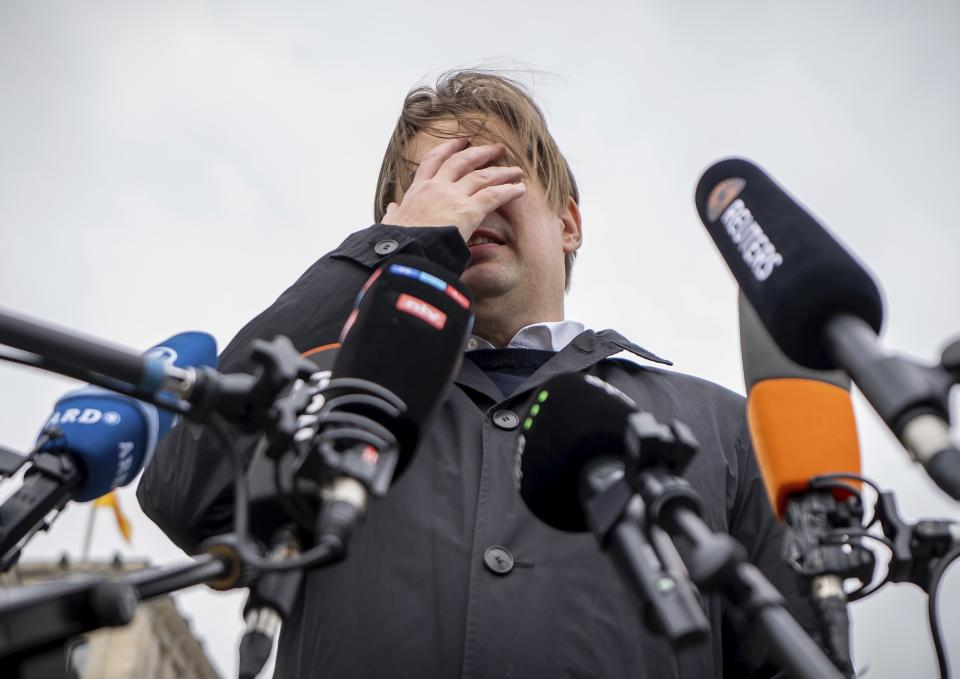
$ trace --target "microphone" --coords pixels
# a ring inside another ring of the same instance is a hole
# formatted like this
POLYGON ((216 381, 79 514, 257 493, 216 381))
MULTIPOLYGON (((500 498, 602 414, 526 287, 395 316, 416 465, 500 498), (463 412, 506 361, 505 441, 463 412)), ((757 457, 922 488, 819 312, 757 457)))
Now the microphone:
MULTIPOLYGON (((65 394, 57 403, 42 433, 50 434, 52 427, 60 431, 43 449, 63 444, 79 465, 82 477, 81 484, 72 492, 75 501, 92 501, 117 487, 126 485, 133 481, 152 456, 158 443, 177 422, 178 417, 173 413, 127 396, 93 386, 88 386, 65 394)), ((216 341, 210 334, 199 332, 186 332, 175 335, 144 353, 145 360, 179 368, 194 367, 215 367, 217 360, 216 341)))
MULTIPOLYGON (((89 386, 67 394, 58 401, 39 438, 22 486, 0 506, 0 569, 15 560, 21 546, 42 524, 44 517, 53 510, 62 508, 68 500, 88 501, 133 481, 152 455, 157 443, 175 423, 174 415, 125 395, 89 386)), ((189 332, 177 335, 148 351, 142 360, 163 369, 167 367, 210 366, 217 362, 215 339, 205 333, 189 332)), ((163 394, 157 394, 158 402, 174 402, 163 394)))
MULTIPOLYGON (((375 271, 361 289, 340 335, 341 345, 332 365, 329 384, 322 389, 321 406, 308 406, 295 440, 318 449, 323 465, 323 502, 315 529, 321 540, 333 537, 343 546, 365 512, 369 493, 381 497, 410 463, 421 435, 459 369, 473 322, 472 295, 453 274, 426 259, 397 255, 375 271)), ((240 676, 253 679, 265 665, 282 622, 289 616, 299 596, 302 571, 267 574, 252 587, 244 612, 247 626, 240 645, 240 676)), ((271 538, 272 559, 299 554, 299 542, 287 527, 280 527, 271 538)))
POLYGON ((747 627, 767 649, 772 660, 790 676, 840 677, 833 665, 786 610, 783 597, 746 558, 746 550, 729 535, 714 532, 702 518, 702 500, 680 476, 699 447, 691 431, 683 423, 660 424, 648 413, 638 412, 632 400, 610 384, 590 375, 570 373, 549 379, 534 397, 518 443, 516 466, 518 489, 528 508, 542 521, 560 530, 577 531, 589 526, 604 546, 609 539, 613 558, 632 591, 639 597, 675 644, 670 632, 681 632, 694 639, 710 630, 690 580, 707 589, 719 589, 733 609, 744 617, 747 627), (670 540, 655 545, 644 540, 645 529, 652 539, 663 531, 688 545, 681 564, 671 572, 660 562, 677 554, 670 540), (631 502, 639 502, 650 520, 631 521, 631 502))
POLYGON ((566 373, 549 379, 536 394, 523 423, 516 463, 517 487, 525 504, 537 518, 551 527, 567 532, 583 532, 589 529, 581 495, 581 473, 593 463, 623 456, 628 416, 636 411, 636 405, 630 398, 608 383, 596 377, 575 373, 566 373))
MULTIPOLYGON (((834 527, 851 527, 848 514, 838 511, 838 503, 852 494, 835 485, 832 491, 811 489, 810 478, 827 474, 860 474, 860 452, 848 378, 840 371, 811 371, 792 362, 779 351, 743 294, 738 295, 742 360, 747 394, 747 418, 756 455, 769 498, 778 516, 788 524, 785 557, 797 572, 806 577, 831 659, 846 675, 855 676, 850 656, 849 619, 843 581, 850 576, 869 580, 874 566, 873 555, 855 540, 843 546, 823 544, 822 539, 834 527)), ((859 481, 851 479, 851 484, 859 489, 859 481)))
POLYGON ((788 501, 792 495, 809 491, 809 478, 831 473, 861 474, 861 456, 850 392, 850 380, 841 371, 814 371, 798 365, 783 355, 767 333, 752 307, 741 294, 738 299, 741 354, 747 397, 747 417, 752 441, 771 505, 780 518, 784 518, 788 501))
POLYGON ((885 352, 877 337, 882 327, 883 303, 880 291, 870 274, 824 227, 758 167, 747 160, 734 158, 720 161, 707 169, 699 181, 694 198, 698 213, 751 306, 778 347, 791 360, 811 370, 844 369, 912 456, 944 491, 960 500, 960 451, 949 439, 949 392, 954 379, 941 369, 922 366, 885 352))
MULTIPOLYGON (((645 620, 652 630, 663 635, 678 649, 702 642, 709 635, 709 626, 700 601, 677 552, 661 528, 646 522, 647 507, 625 480, 624 458, 631 418, 641 418, 643 425, 668 438, 671 430, 655 422, 649 414, 637 412, 636 403, 613 386, 594 376, 567 372, 550 379, 534 394, 518 440, 516 467, 517 487, 525 504, 537 518, 555 529, 572 532, 592 531, 603 550, 608 551, 627 587, 640 603, 645 620)), ((644 451, 640 449, 637 466, 645 465, 644 451)), ((687 464, 678 455, 676 471, 687 464)))
MULTIPOLYGON (((388 455, 367 453, 359 458, 371 471, 376 466, 378 480, 365 472, 341 475, 331 483, 331 499, 345 501, 355 512, 362 514, 366 504, 367 487, 355 479, 366 477, 369 488, 378 494, 385 493, 392 479, 399 477, 410 462, 422 431, 441 402, 447 389, 460 368, 473 321, 472 294, 452 273, 426 259, 408 256, 396 256, 376 270, 362 288, 341 333, 341 345, 331 369, 331 380, 364 380, 387 390, 403 402, 400 409, 385 408, 354 398, 342 407, 344 411, 368 417, 396 438, 396 452, 388 455)), ((337 388, 332 385, 325 395, 329 407, 334 405, 338 398, 357 396, 352 386, 337 388)))
POLYGON ((184 377, 176 371, 170 371, 164 359, 148 354, 140 354, 98 339, 93 338, 49 324, 41 323, 18 314, 0 310, 0 343, 33 354, 52 363, 46 366, 42 363, 37 366, 72 376, 70 368, 93 373, 132 386, 135 391, 152 395, 169 387, 177 386, 184 377))
POLYGON ((876 334, 880 332, 883 319, 883 302, 879 288, 868 272, 822 225, 757 166, 745 159, 731 158, 719 162, 708 168, 699 181, 695 196, 698 213, 744 294, 781 350, 792 360, 811 369, 826 370, 838 367, 823 341, 824 324, 833 316, 846 313, 862 318, 876 334))

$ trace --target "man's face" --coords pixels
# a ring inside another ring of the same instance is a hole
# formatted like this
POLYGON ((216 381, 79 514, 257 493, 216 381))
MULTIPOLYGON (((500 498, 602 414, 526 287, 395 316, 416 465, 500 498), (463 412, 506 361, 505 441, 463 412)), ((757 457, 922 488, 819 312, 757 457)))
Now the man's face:
MULTIPOLYGON (((544 189, 537 177, 527 175, 523 180, 527 189, 523 195, 487 215, 468 242, 471 259, 461 279, 471 290, 479 302, 508 296, 512 304, 529 304, 540 307, 544 295, 562 300, 565 277, 564 258, 566 253, 575 251, 580 245, 579 216, 574 202, 559 216, 549 205, 544 189)), ((411 139, 405 156, 417 164, 426 152, 448 140, 422 131, 411 139)), ((471 138, 471 145, 496 143, 509 139, 510 132, 500 121, 487 121, 483 135, 471 138)), ((454 134, 459 130, 455 120, 436 122, 436 127, 446 133, 454 134)), ((505 158, 499 164, 509 164, 505 158)))

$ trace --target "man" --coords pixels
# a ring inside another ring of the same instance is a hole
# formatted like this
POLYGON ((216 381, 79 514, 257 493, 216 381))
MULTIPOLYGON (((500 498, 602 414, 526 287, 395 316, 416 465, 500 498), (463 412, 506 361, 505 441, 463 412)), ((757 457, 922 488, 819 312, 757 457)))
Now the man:
MULTIPOLYGON (((377 190, 374 225, 351 236, 313 266, 269 308, 243 328, 221 357, 223 371, 242 370, 253 338, 287 334, 301 351, 335 342, 357 291, 374 267, 399 252, 425 256, 459 274, 475 295, 477 320, 463 367, 410 467, 384 500, 375 502, 353 536, 347 561, 308 574, 300 606, 282 631, 277 668, 279 677, 705 677, 742 674, 759 659, 731 630, 719 597, 705 597, 713 632, 710 643, 679 655, 645 628, 635 604, 592 535, 568 535, 543 525, 529 513, 515 489, 513 471, 518 413, 534 388, 551 376, 568 371, 586 371, 612 383, 661 420, 678 419, 690 425, 702 446, 686 477, 705 500, 707 522, 737 538, 808 623, 796 580, 780 559, 781 529, 773 518, 751 449, 741 397, 711 383, 651 366, 665 361, 612 331, 594 332, 564 317, 563 296, 582 237, 577 186, 536 105, 518 85, 500 76, 460 71, 409 94, 384 159, 377 190), (626 350, 633 360, 610 358, 626 350)), ((184 550, 193 550, 202 539, 229 530, 229 465, 214 439, 192 424, 173 431, 146 471, 137 493, 144 509, 184 550)))

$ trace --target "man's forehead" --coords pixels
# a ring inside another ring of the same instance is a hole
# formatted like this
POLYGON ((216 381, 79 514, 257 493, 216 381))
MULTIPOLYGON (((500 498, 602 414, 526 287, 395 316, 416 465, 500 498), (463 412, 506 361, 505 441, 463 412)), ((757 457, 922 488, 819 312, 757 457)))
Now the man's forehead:
POLYGON ((429 127, 419 131, 408 142, 404 155, 407 160, 418 164, 425 153, 455 137, 469 136, 473 145, 496 143, 505 143, 508 147, 512 146, 511 142, 515 140, 515 136, 503 122, 497 118, 488 116, 478 116, 464 119, 446 118, 431 122, 429 127))

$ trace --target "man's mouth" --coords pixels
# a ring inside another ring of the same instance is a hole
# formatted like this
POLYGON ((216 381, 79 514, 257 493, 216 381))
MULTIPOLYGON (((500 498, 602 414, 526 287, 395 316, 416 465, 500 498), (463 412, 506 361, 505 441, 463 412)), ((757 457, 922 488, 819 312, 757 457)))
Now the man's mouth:
POLYGON ((467 247, 472 248, 491 247, 504 244, 504 239, 494 232, 485 229, 476 231, 467 242, 467 247))

